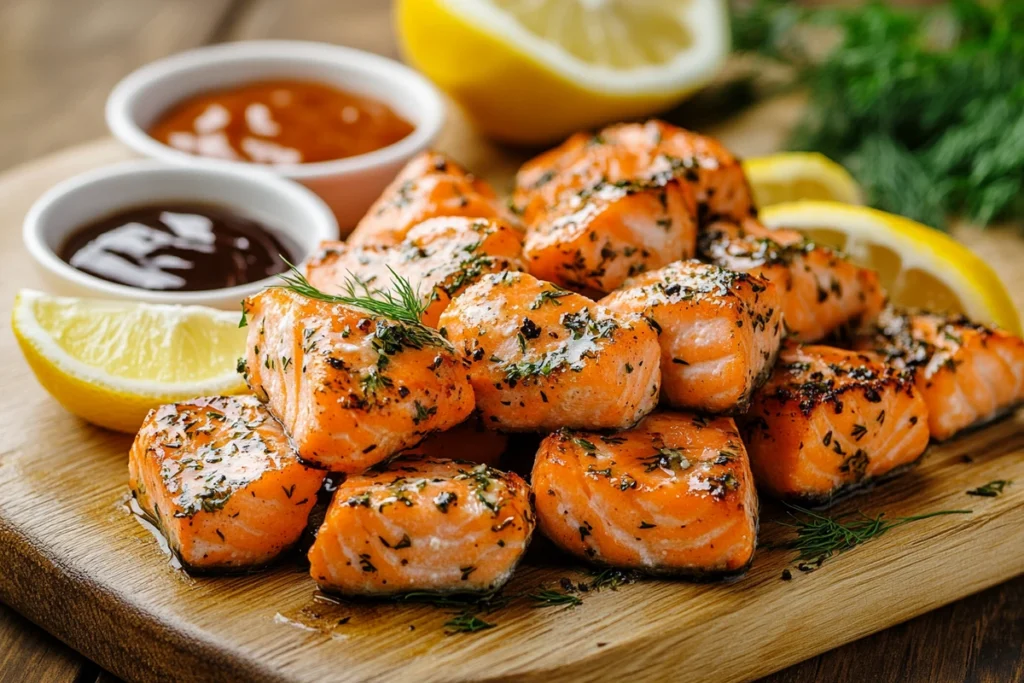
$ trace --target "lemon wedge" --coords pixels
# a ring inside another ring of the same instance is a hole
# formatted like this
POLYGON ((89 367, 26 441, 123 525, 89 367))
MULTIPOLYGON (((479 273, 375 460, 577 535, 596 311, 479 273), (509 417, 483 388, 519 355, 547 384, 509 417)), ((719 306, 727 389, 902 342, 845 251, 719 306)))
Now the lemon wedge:
POLYGON ((861 204, 863 200, 859 186, 845 168, 820 153, 810 152, 789 152, 748 159, 742 163, 752 188, 756 205, 761 208, 780 203, 801 200, 828 200, 852 204, 861 204))
POLYGON ((207 395, 224 395, 244 392, 247 388, 236 370, 237 358, 244 354, 246 331, 238 327, 239 315, 197 306, 173 306, 58 297, 23 289, 16 297, 11 327, 28 362, 43 387, 70 412, 92 423, 121 432, 136 432, 148 411, 161 404, 207 395))
POLYGON ((769 206, 760 212, 761 221, 770 228, 789 228, 799 231, 815 242, 843 250, 856 264, 876 270, 893 303, 901 307, 921 308, 938 312, 963 313, 975 321, 998 326, 1016 334, 1020 333, 1019 316, 1009 294, 995 272, 978 256, 950 236, 906 218, 866 207, 826 201, 800 201, 769 206))
POLYGON ((405 58, 460 103, 474 123, 491 137, 508 142, 537 144, 553 142, 581 129, 666 109, 710 80, 729 54, 728 16, 724 0, 398 0, 394 14, 405 58))

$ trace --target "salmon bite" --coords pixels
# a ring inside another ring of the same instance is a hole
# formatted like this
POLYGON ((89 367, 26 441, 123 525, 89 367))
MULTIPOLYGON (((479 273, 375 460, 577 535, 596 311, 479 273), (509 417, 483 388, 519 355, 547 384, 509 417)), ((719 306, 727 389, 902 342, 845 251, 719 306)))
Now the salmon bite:
POLYGON ((745 411, 752 392, 765 381, 778 352, 783 330, 780 294, 773 283, 763 278, 692 261, 674 263, 664 268, 629 279, 622 287, 599 302, 619 314, 634 314, 656 322, 661 347, 662 399, 671 406, 716 413, 745 411))
POLYGON ((610 434, 562 429, 546 438, 539 449, 532 476, 540 528, 558 547, 588 561, 656 574, 707 578, 735 575, 746 570, 752 560, 756 542, 758 505, 747 455, 732 418, 710 418, 697 414, 667 411, 650 414, 634 428, 610 434))
POLYGON ((867 352, 856 352, 815 345, 793 345, 783 350, 771 378, 755 395, 749 412, 743 419, 744 435, 758 486, 774 496, 817 504, 828 503, 835 497, 901 471, 920 459, 928 444, 928 408, 919 391, 915 389, 912 377, 886 364, 880 356, 867 352))
POLYGON ((468 364, 478 409, 487 427, 504 431, 545 431, 565 426, 581 428, 621 428, 633 425, 657 405, 661 378, 657 335, 649 323, 638 318, 620 318, 586 298, 522 273, 487 274, 453 301, 440 319, 440 328, 468 364))
MULTIPOLYGON (((286 288, 276 286, 246 300, 244 306, 249 328, 247 351, 243 368, 248 385, 288 430, 302 459, 334 472, 357 473, 415 444, 432 432, 444 430, 462 422, 473 411, 474 397, 462 363, 445 340, 419 322, 419 308, 407 323, 324 298, 312 298, 286 288)), ((305 290, 319 297, 317 290, 305 290)))
POLYGON ((508 581, 529 543, 535 523, 529 486, 518 476, 475 463, 410 456, 397 458, 388 464, 349 479, 339 486, 309 554, 310 574, 322 590, 349 595, 385 595, 416 591, 444 593, 491 593, 508 581))
POLYGON ((129 453, 130 488, 142 509, 153 518, 182 564, 190 570, 238 570, 264 565, 295 544, 301 536, 325 473, 302 464, 282 427, 253 396, 204 398, 166 405, 150 412, 129 453))

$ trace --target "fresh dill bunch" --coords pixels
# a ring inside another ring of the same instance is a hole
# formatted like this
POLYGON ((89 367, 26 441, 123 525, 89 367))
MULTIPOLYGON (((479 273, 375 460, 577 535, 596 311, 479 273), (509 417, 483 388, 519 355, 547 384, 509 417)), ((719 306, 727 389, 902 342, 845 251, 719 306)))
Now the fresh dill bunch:
POLYGON ((908 523, 939 516, 958 514, 970 514, 971 510, 946 510, 886 520, 884 512, 872 517, 860 512, 838 517, 829 517, 795 505, 787 505, 794 522, 781 524, 796 530, 797 537, 785 546, 798 552, 797 560, 803 563, 811 563, 817 566, 834 555, 847 551, 865 542, 881 536, 890 530, 908 523))
POLYGON ((371 288, 368 283, 350 273, 343 284, 346 293, 342 295, 329 294, 312 285, 299 269, 289 263, 290 270, 280 276, 282 284, 275 286, 284 288, 308 298, 334 303, 349 305, 401 324, 400 328, 390 328, 377 330, 383 349, 394 351, 391 347, 404 345, 420 348, 427 346, 438 346, 449 349, 449 343, 433 329, 423 324, 421 318, 428 305, 407 279, 388 267, 392 277, 390 289, 371 288))
POLYGON ((806 8, 784 0, 756 0, 752 2, 734 2, 733 33, 735 47, 792 67, 793 85, 807 88, 808 107, 788 146, 794 149, 819 151, 846 165, 864 188, 870 204, 943 229, 950 214, 961 214, 982 226, 996 220, 1024 218, 1024 2, 982 2, 978 0, 953 0, 928 11, 901 9, 876 2, 853 8, 806 8), (822 56, 811 49, 807 37, 823 30, 835 32, 837 43, 822 56))

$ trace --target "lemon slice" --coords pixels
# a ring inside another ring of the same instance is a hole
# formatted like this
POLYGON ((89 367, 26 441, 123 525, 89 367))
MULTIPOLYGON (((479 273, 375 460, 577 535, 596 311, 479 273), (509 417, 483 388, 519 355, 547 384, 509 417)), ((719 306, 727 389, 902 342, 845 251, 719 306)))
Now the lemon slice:
POLYGON ((828 200, 852 204, 862 204, 862 196, 859 186, 845 168, 820 153, 808 152, 790 152, 749 159, 742 163, 753 191, 756 205, 761 208, 780 203, 801 200, 828 200))
POLYGON ((769 206, 760 212, 762 223, 773 228, 789 228, 799 231, 815 242, 841 249, 857 264, 876 270, 893 303, 901 307, 920 308, 938 312, 963 313, 975 321, 999 326, 1016 334, 1020 333, 1019 315, 1007 291, 994 271, 978 256, 948 235, 903 217, 865 207, 826 201, 800 201, 769 206))
POLYGON ((460 103, 475 123, 492 137, 516 143, 550 143, 578 130, 629 117, 640 116, 667 108, 710 80, 727 57, 729 46, 727 13, 724 0, 398 0, 395 17, 405 57, 460 103))
POLYGON ((13 331, 29 364, 44 388, 70 412, 92 423, 118 431, 133 432, 139 428, 147 412, 158 405, 201 396, 235 394, 247 390, 236 370, 237 358, 244 354, 246 330, 238 328, 239 315, 197 306, 172 306, 58 297, 23 289, 16 297, 12 320, 13 331))

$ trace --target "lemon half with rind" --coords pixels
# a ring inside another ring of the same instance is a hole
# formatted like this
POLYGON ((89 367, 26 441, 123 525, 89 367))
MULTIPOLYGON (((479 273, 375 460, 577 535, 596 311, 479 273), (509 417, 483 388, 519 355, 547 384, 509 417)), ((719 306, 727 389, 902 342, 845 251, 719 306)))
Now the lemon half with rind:
POLYGON ((137 430, 149 410, 160 405, 206 395, 232 395, 247 390, 236 369, 238 357, 244 354, 246 331, 238 328, 239 314, 195 306, 175 306, 61 297, 24 289, 16 296, 11 325, 24 355, 42 386, 68 411, 104 428, 130 433, 137 430))
POLYGON ((712 79, 729 52, 728 14, 723 0, 398 0, 394 14, 405 57, 463 106, 475 124, 491 137, 508 142, 536 144, 554 142, 574 132, 611 121, 646 115, 669 107, 712 79))
POLYGON ((854 204, 863 204, 862 193, 857 183, 843 166, 817 152, 784 152, 766 156, 747 159, 742 164, 751 186, 755 200, 755 205, 762 208, 780 203, 803 200, 826 200, 854 204))
POLYGON ((826 201, 801 201, 768 206, 760 212, 761 221, 770 228, 793 228, 816 242, 843 250, 854 263, 876 270, 893 303, 899 307, 918 308, 940 312, 963 313, 977 322, 999 326, 1015 334, 1020 334, 1019 314, 1000 278, 987 263, 965 246, 948 235, 906 218, 866 207, 826 201))

